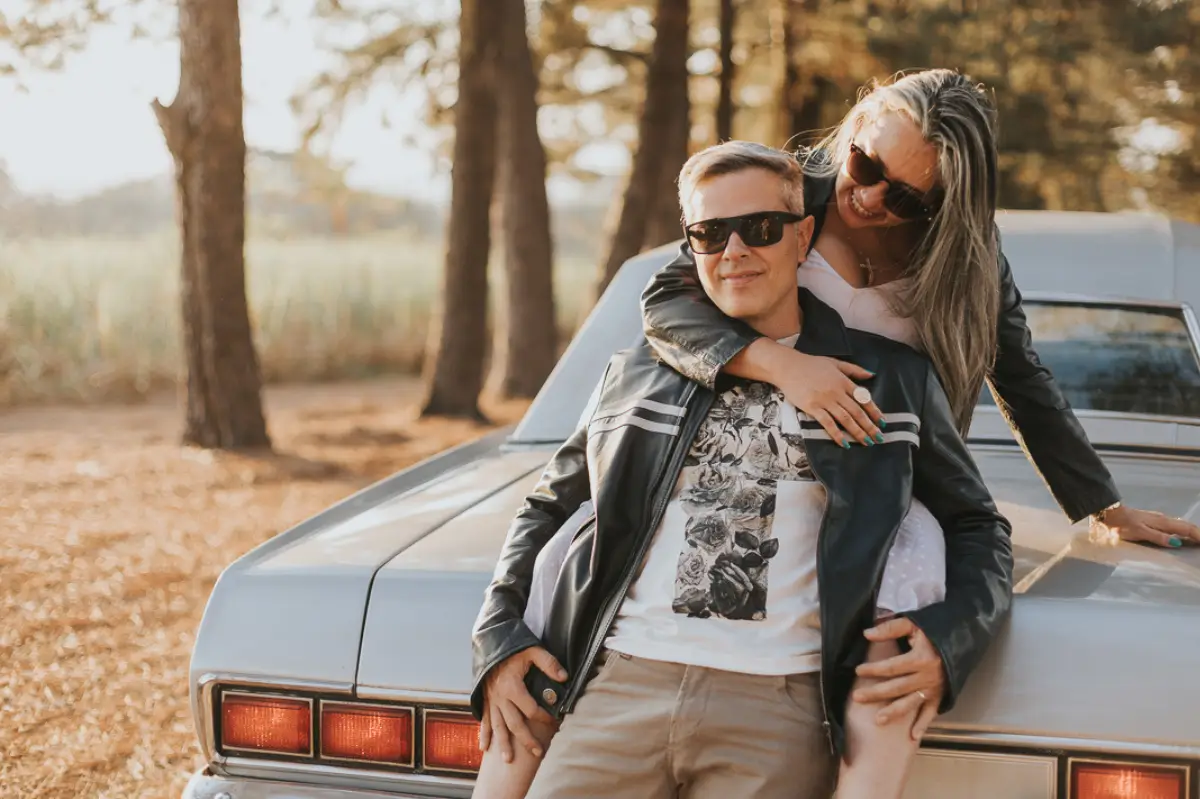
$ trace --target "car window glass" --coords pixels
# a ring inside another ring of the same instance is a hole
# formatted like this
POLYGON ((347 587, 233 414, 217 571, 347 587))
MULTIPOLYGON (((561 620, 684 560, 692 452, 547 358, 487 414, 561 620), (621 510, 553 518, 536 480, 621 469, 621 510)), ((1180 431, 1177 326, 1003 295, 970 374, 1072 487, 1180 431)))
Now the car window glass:
MULTIPOLYGON (((1200 365, 1181 309, 1137 306, 1092 306, 1060 302, 1026 301, 1024 307, 1036 350, 1073 409, 1200 418, 1200 365)), ((995 405, 992 395, 985 387, 980 399, 980 405, 995 405)))

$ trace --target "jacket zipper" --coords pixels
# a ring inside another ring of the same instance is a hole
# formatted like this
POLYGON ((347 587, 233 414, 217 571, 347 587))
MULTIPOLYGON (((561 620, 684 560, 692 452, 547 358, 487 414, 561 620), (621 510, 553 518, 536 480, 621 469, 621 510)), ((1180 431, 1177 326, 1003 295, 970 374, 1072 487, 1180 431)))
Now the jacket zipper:
MULTIPOLYGON (((676 450, 658 477, 659 499, 655 506, 650 524, 637 551, 627 566, 620 589, 606 606, 599 625, 594 630, 587 656, 576 674, 566 699, 560 707, 559 719, 573 711, 594 662, 604 642, 642 561, 652 541, 670 498, 671 490, 662 490, 668 477, 673 475, 676 481, 684 459, 691 448, 691 442, 708 411, 708 404, 700 403, 694 410, 694 416, 688 420, 687 428, 681 431, 676 450)), ((688 393, 682 404, 687 405, 695 395, 696 384, 689 384, 688 393)))
MULTIPOLYGON (((831 753, 836 757, 837 751, 833 738, 831 722, 827 703, 825 678, 826 668, 826 655, 829 649, 826 633, 828 626, 825 613, 827 604, 820 598, 824 595, 823 586, 825 582, 824 572, 823 543, 829 507, 829 489, 814 468, 813 473, 823 487, 823 508, 817 535, 816 561, 819 605, 819 615, 821 622, 821 667, 818 674, 818 683, 823 719, 822 724, 831 753)), ((801 438, 801 446, 811 467, 812 461, 806 442, 801 438)))

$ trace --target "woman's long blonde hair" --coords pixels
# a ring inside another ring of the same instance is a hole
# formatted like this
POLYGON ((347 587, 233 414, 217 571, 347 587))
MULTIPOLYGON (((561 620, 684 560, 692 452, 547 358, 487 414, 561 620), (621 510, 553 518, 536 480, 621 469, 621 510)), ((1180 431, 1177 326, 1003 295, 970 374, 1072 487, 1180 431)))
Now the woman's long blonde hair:
POLYGON ((999 306, 999 247, 994 219, 997 201, 996 114, 989 93, 963 75, 947 69, 929 69, 865 88, 857 104, 828 137, 818 144, 805 169, 811 174, 835 175, 849 155, 849 146, 863 124, 889 112, 902 114, 914 122, 938 152, 938 175, 945 195, 903 272, 910 286, 900 297, 898 312, 913 319, 923 345, 939 374, 961 433, 966 434, 983 383, 995 360, 999 306))

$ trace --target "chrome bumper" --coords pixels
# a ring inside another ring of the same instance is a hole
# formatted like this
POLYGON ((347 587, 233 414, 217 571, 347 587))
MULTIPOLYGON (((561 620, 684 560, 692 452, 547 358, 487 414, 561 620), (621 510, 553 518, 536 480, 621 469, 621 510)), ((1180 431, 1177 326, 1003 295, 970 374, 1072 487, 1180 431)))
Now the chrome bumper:
POLYGON ((376 790, 335 788, 319 785, 251 778, 216 776, 206 768, 193 776, 182 794, 182 799, 459 799, 460 793, 451 791, 436 793, 381 792, 376 790))

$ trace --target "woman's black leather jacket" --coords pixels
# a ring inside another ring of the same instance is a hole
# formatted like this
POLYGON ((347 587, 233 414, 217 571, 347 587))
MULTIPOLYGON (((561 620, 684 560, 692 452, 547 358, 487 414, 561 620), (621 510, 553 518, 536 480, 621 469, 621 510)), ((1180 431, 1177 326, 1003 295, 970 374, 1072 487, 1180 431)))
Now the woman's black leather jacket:
MULTIPOLYGON (((1034 349, 1017 287, 1007 260, 1001 252, 999 261, 1001 302, 996 359, 988 381, 999 399, 1000 410, 1063 510, 1073 522, 1110 506, 1120 499, 1110 473, 1092 447, 1073 411, 1034 349)), ((723 314, 706 296, 697 278, 694 258, 684 243, 679 256, 657 273, 642 296, 644 330, 658 357, 693 380, 711 389, 726 363, 760 336, 750 327, 723 314)), ((805 179, 805 206, 815 218, 819 232, 834 188, 834 177, 808 175, 805 179)))

